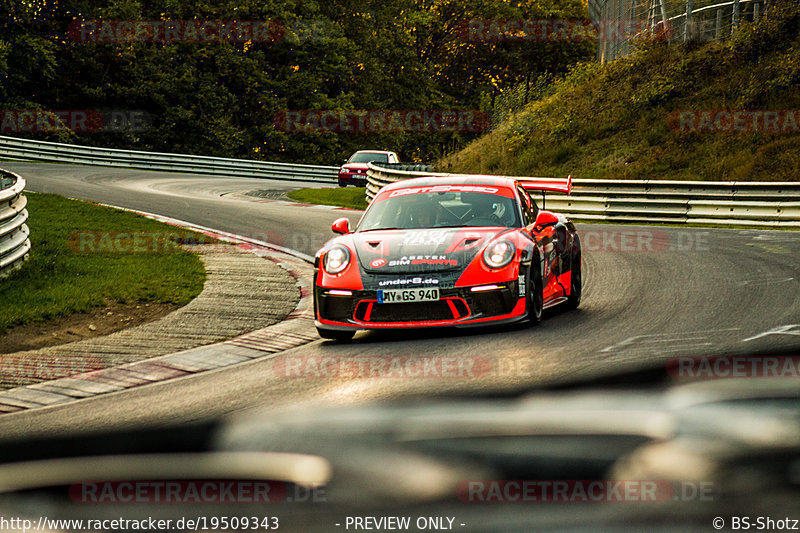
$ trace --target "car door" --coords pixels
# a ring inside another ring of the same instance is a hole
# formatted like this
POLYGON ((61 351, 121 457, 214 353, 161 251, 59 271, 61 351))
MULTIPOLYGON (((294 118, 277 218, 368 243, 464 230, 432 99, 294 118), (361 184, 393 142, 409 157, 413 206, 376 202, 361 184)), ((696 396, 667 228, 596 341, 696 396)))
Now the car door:
POLYGON ((540 212, 538 206, 529 193, 517 185, 517 192, 519 196, 525 223, 524 233, 532 239, 539 249, 542 257, 542 279, 544 290, 543 298, 546 304, 551 299, 565 294, 564 289, 557 284, 558 265, 558 259, 556 242, 557 236, 555 223, 550 222, 537 225, 537 219, 540 212))

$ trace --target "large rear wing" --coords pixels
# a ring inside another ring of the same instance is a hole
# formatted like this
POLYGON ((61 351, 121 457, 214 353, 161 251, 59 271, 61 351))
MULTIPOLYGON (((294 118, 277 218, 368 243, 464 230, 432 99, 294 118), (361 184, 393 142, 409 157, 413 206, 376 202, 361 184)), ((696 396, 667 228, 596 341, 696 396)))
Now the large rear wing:
POLYGON ((520 185, 528 192, 540 191, 542 195, 542 209, 546 209, 546 203, 545 194, 547 191, 564 193, 568 195, 571 194, 572 184, 572 179, 570 174, 566 179, 548 178, 524 178, 519 181, 520 185))
POLYGON ((550 178, 523 178, 519 180, 520 185, 527 191, 531 192, 536 191, 542 191, 543 193, 547 191, 564 193, 568 195, 571 194, 572 184, 572 179, 570 174, 566 179, 550 178))

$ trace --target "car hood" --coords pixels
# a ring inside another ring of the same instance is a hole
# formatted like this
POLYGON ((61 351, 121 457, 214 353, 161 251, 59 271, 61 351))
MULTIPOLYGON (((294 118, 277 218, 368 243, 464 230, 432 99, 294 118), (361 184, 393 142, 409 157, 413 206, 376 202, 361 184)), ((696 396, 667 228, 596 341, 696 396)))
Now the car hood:
POLYGON ((366 163, 347 163, 342 165, 341 169, 348 170, 348 171, 357 170, 367 170, 368 168, 368 164, 366 163))
POLYGON ((379 274, 412 273, 463 270, 473 259, 486 243, 505 229, 496 228, 451 228, 395 230, 381 230, 365 232, 358 232, 352 235, 353 243, 359 263, 363 271, 379 274))

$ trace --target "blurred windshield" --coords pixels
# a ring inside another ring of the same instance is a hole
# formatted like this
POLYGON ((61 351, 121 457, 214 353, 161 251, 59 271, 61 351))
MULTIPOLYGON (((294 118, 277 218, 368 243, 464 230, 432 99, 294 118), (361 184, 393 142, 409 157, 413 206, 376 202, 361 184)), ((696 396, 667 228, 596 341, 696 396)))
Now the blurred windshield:
POLYGON ((407 229, 453 227, 519 227, 519 214, 513 199, 494 194, 474 192, 450 191, 452 192, 415 193, 383 199, 377 199, 366 212, 359 226, 358 231, 366 231, 384 229, 407 229))
POLYGON ((388 162, 388 154, 384 153, 368 152, 357 152, 348 159, 348 163, 358 163, 381 162, 388 162))

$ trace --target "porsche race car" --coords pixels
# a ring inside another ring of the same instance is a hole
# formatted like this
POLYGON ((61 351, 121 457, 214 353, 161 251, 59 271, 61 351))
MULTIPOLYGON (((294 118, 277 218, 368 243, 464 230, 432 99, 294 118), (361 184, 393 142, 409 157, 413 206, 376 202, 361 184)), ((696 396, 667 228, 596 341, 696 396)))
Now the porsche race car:
POLYGON ((502 177, 474 175, 416 178, 382 187, 352 232, 347 217, 334 221, 332 231, 340 235, 328 241, 315 257, 314 296, 315 325, 322 338, 347 341, 360 329, 465 327, 525 321, 535 324, 541 320, 543 309, 560 304, 577 309, 581 298, 581 245, 573 223, 563 215, 540 209, 530 192, 545 191, 571 192, 571 180, 524 180, 502 177))

